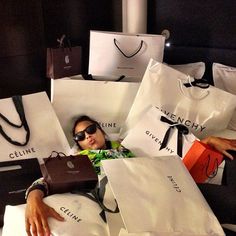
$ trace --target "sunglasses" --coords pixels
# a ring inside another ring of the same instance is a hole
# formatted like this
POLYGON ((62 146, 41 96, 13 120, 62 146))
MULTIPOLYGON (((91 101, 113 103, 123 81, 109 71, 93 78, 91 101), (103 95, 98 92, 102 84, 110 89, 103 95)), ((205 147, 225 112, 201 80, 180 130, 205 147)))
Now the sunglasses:
POLYGON ((74 140, 78 142, 79 141, 83 141, 85 138, 85 132, 88 134, 94 134, 97 130, 98 126, 97 128, 97 124, 92 124, 90 125, 84 129, 85 130, 80 131, 74 135, 74 140))

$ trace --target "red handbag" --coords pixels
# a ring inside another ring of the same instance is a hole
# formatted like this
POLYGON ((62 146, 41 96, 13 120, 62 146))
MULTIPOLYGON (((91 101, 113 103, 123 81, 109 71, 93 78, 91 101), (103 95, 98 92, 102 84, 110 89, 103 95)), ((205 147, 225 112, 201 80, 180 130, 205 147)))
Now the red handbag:
POLYGON ((208 178, 212 178, 216 176, 218 168, 218 166, 222 163, 223 159, 223 154, 220 153, 214 150, 209 146, 196 140, 186 154, 183 159, 183 162, 189 171, 196 183, 204 183, 208 178))

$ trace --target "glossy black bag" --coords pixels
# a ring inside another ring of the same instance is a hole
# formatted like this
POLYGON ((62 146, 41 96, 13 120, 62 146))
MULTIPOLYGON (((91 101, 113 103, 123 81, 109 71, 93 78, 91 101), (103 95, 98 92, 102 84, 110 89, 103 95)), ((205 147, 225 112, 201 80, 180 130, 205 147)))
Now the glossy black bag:
POLYGON ((12 161, 8 161, 0 162, 0 194, 1 198, 0 205, 0 228, 3 224, 3 218, 5 210, 5 205, 15 205, 22 204, 26 202, 25 197, 25 191, 32 183, 34 181, 42 176, 38 160, 37 158, 33 158, 29 159, 12 161))

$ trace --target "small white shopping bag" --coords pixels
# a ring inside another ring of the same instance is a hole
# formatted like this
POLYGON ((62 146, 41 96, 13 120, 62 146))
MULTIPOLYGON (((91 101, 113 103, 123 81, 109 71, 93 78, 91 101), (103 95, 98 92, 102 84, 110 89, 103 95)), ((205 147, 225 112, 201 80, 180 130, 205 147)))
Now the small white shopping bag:
POLYGON ((76 77, 57 80, 51 80, 53 89, 52 94, 52 104, 62 127, 71 146, 73 145, 74 141, 72 135, 72 130, 74 122, 79 115, 87 115, 98 121, 103 129, 108 135, 112 134, 119 133, 121 127, 124 123, 126 119, 140 85, 140 83, 134 82, 125 82, 103 81, 92 81, 84 80, 81 75, 76 77))
POLYGON ((128 77, 140 78, 140 81, 144 74, 146 68, 150 59, 153 58, 161 63, 163 59, 164 49, 165 37, 161 35, 143 34, 128 34, 119 32, 97 31, 90 31, 89 69, 89 73, 95 75, 107 75, 109 76, 114 75, 119 76, 124 75, 128 77))
POLYGON ((66 154, 70 152, 70 146, 64 133, 57 116, 47 95, 45 92, 41 92, 21 96, 22 100, 17 100, 16 104, 12 98, 0 99, 0 112, 2 116, 0 119, 0 124, 2 132, 0 135, 0 161, 25 159, 30 158, 44 158, 49 156, 53 150, 62 152, 66 154), (5 121, 7 120, 11 123, 5 121))
POLYGON ((186 126, 176 123, 171 120, 162 112, 157 108, 152 106, 145 112, 144 112, 141 118, 134 127, 130 130, 128 134, 124 139, 121 144, 125 147, 133 152, 137 156, 158 156, 179 155, 181 158, 184 157, 196 138, 188 129, 186 126))
MULTIPOLYGON (((61 222, 56 220, 52 218, 49 218, 49 225, 53 236, 78 236, 78 231, 80 236, 109 236, 107 224, 103 219, 100 214, 102 209, 100 207, 97 203, 86 197, 76 194, 66 193, 64 194, 57 194, 49 196, 44 199, 45 203, 54 208, 61 216, 65 218, 65 221, 61 222)), ((7 206, 4 217, 4 224, 3 229, 2 236, 18 236, 16 235, 26 236, 25 227, 25 219, 24 215, 25 211, 25 205, 21 205, 17 206, 7 206), (12 222, 14 222, 14 227, 12 227, 12 222)))
POLYGON ((151 59, 143 78, 132 106, 126 120, 125 124, 122 128, 121 135, 123 137, 127 134, 128 130, 133 127, 150 105, 153 105, 157 107, 162 111, 172 120, 187 126, 192 133, 198 138, 203 138, 212 134, 218 131, 223 130, 228 126, 236 106, 236 96, 210 85, 207 87, 195 86, 193 78, 178 71, 168 66, 151 59))
POLYGON ((178 156, 167 156, 163 157, 141 157, 126 159, 103 160, 102 164, 109 183, 119 207, 122 218, 125 226, 125 230, 131 235, 160 236, 158 235, 171 236, 175 235, 182 236, 221 236, 225 235, 220 224, 198 188, 194 181, 178 156))

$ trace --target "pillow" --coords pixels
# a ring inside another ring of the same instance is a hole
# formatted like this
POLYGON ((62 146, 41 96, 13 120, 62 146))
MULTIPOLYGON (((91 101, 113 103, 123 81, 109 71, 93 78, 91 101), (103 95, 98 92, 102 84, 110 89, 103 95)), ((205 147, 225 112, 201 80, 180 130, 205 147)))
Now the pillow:
MULTIPOLYGON (((236 95, 236 67, 232 67, 218 63, 213 63, 212 70, 213 76, 213 80, 214 84, 216 87, 221 89, 232 94, 236 95)), ((236 130, 236 111, 235 111, 231 120, 228 127, 229 129, 236 130)))
POLYGON ((197 79, 201 79, 203 76, 205 72, 205 63, 203 62, 197 62, 193 63, 184 64, 174 65, 168 65, 171 67, 181 72, 197 79))

